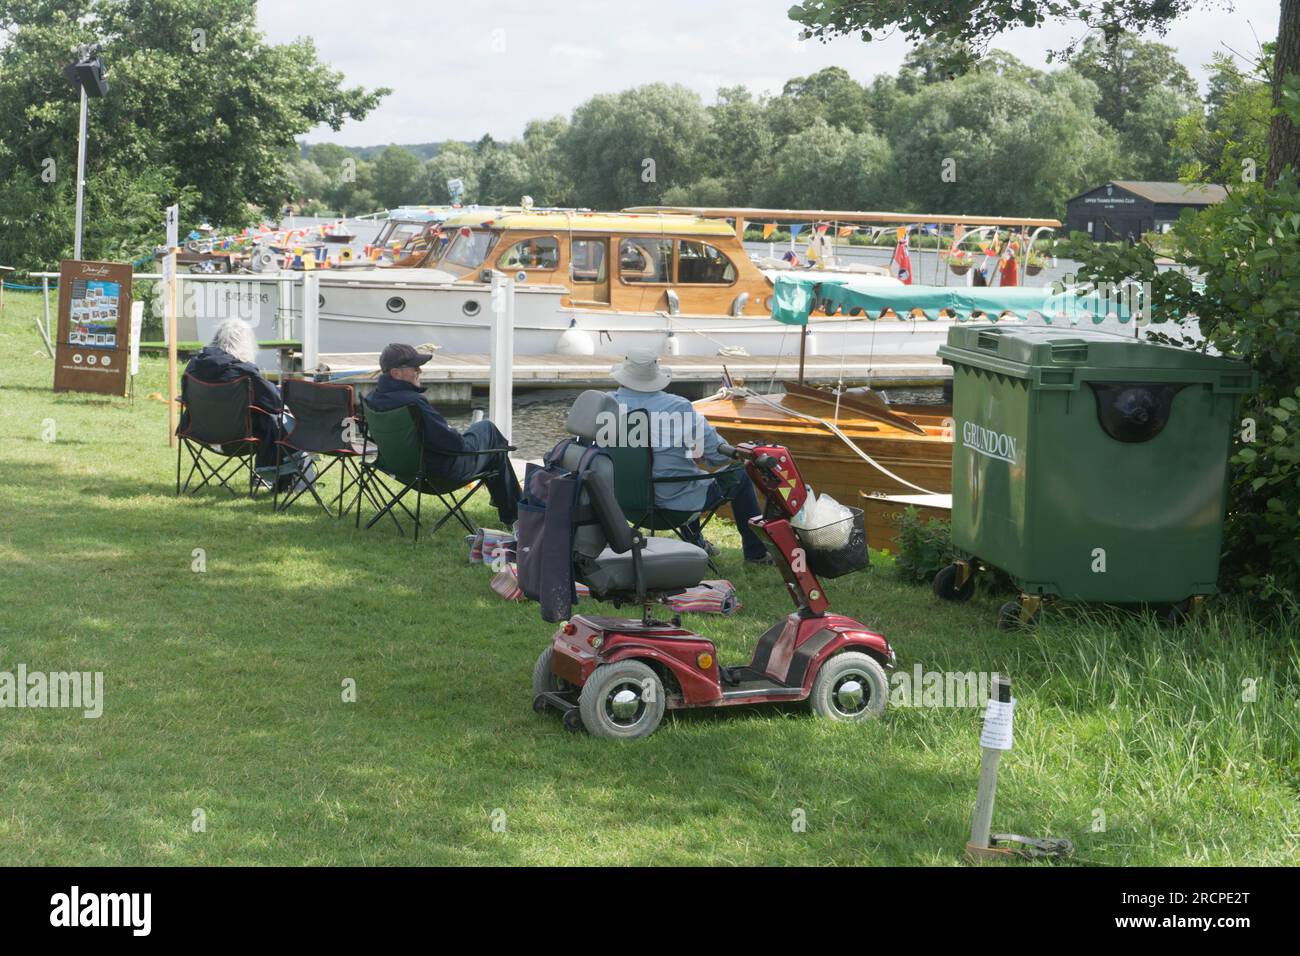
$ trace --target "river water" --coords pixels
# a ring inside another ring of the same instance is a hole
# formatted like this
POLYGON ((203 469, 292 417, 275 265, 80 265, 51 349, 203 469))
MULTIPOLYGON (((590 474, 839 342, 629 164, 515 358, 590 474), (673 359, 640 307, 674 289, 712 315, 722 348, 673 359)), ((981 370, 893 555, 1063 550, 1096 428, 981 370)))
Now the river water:
MULTIPOLYGON (((536 389, 515 392, 513 406, 513 441, 519 450, 515 456, 526 459, 540 459, 561 439, 566 437, 564 425, 568 409, 581 391, 577 389, 536 389)), ((453 427, 463 429, 471 423, 476 412, 486 415, 488 404, 486 396, 476 397, 471 405, 445 406, 439 408, 453 427)), ((890 402, 897 403, 938 404, 942 402, 942 388, 936 388, 882 390, 890 402)))

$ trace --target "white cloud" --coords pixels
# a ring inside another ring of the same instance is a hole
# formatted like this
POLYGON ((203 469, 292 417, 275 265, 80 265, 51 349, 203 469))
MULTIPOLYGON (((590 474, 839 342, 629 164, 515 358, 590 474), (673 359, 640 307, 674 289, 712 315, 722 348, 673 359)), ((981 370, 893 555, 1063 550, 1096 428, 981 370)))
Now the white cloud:
MULTIPOLYGON (((798 26, 787 18, 788 0, 658 0, 654 4, 597 2, 590 0, 543 4, 535 0, 497 0, 470 5, 448 0, 383 0, 359 15, 355 0, 315 0, 307 17, 299 4, 264 2, 258 6, 259 23, 272 41, 282 42, 307 33, 314 39, 323 59, 344 73, 349 84, 395 89, 371 116, 336 133, 325 128, 308 136, 354 145, 458 139, 473 140, 487 132, 500 139, 519 135, 529 119, 569 113, 589 97, 652 82, 679 82, 695 90, 709 103, 719 86, 747 84, 756 92, 778 93, 786 79, 838 64, 860 81, 897 70, 909 46, 897 33, 867 44, 852 36, 827 43, 795 41, 798 26)), ((1163 38, 1200 81, 1212 53, 1229 49, 1248 55, 1277 34, 1278 0, 1239 0, 1232 9, 1218 6, 1190 13, 1163 38)), ((1046 51, 1063 47, 1079 31, 1059 23, 1042 30, 1016 29, 994 43, 1035 67, 1046 67, 1046 51)))

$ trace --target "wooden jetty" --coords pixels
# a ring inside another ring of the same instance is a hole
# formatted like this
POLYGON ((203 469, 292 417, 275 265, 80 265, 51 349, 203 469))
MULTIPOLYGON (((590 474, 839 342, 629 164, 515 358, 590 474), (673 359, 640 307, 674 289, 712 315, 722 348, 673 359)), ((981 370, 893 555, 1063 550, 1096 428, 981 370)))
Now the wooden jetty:
MULTIPOLYGON (((951 381, 951 371, 933 355, 901 356, 811 356, 805 359, 804 381, 811 383, 911 387, 938 386, 951 381)), ((673 374, 673 390, 693 399, 715 394, 725 373, 757 390, 767 391, 768 385, 797 377, 800 361, 797 354, 786 357, 762 356, 662 356, 659 363, 673 374)), ((513 381, 517 388, 611 388, 610 368, 618 362, 607 357, 551 355, 515 355, 513 363, 513 381)), ((431 401, 468 402, 474 389, 489 385, 490 357, 486 354, 452 354, 439 351, 422 369, 422 384, 428 387, 431 401)), ((363 390, 378 374, 378 352, 372 353, 320 353, 318 363, 328 369, 330 379, 351 381, 363 390)))

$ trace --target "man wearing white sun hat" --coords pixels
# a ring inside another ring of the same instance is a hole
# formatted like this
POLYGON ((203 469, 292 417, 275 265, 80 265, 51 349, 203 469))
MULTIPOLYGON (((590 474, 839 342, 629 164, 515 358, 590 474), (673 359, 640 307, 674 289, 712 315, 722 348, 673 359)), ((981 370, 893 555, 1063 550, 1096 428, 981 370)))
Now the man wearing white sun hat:
MULTIPOLYGON (((686 398, 665 391, 671 380, 671 374, 659 365, 657 354, 647 348, 628 351, 625 361, 612 369, 611 376, 621 387, 614 392, 614 398, 624 410, 645 409, 651 416, 650 438, 653 448, 653 477, 657 479, 699 475, 701 462, 718 467, 731 461, 717 450, 723 439, 686 398), (655 418, 672 424, 656 427, 655 418)), ((749 525, 749 519, 761 514, 752 482, 742 475, 728 475, 728 481, 687 481, 656 484, 655 497, 657 507, 686 512, 706 511, 730 500, 747 561, 767 563, 771 560, 763 544, 749 525)), ((681 530, 682 536, 716 554, 716 548, 703 539, 697 520, 681 530)))

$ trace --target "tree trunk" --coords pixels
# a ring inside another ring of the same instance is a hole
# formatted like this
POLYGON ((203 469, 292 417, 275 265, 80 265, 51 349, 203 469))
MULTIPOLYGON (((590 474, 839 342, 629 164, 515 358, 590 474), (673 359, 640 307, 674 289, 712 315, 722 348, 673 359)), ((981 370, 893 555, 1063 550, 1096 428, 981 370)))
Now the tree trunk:
MULTIPOLYGON (((1289 75, 1300 76, 1300 0, 1282 0, 1272 83, 1272 102, 1275 109, 1281 105, 1282 80, 1289 75)), ((1266 186, 1273 187, 1286 166, 1300 171, 1300 127, 1280 112, 1272 118, 1268 137, 1269 151, 1266 186)))

